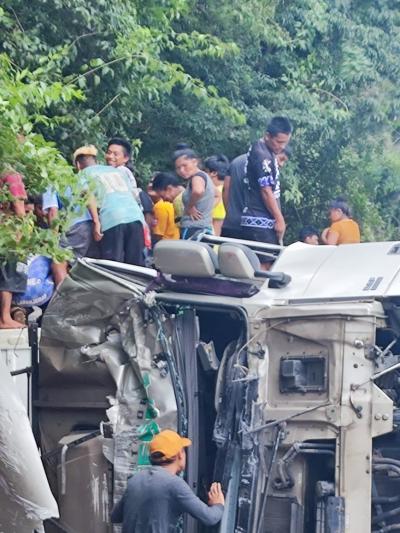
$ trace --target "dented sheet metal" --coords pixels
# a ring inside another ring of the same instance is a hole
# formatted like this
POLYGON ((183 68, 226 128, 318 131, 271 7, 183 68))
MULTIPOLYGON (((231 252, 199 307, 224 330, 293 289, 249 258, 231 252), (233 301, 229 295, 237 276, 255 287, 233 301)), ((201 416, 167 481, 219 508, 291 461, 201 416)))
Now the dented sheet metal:
MULTIPOLYGON (((182 386, 176 382, 175 372, 171 371, 174 364, 173 347, 171 343, 172 319, 166 315, 152 297, 144 294, 138 281, 132 283, 100 268, 79 263, 50 304, 42 324, 39 403, 40 409, 41 440, 46 452, 51 454, 60 447, 60 443, 72 442, 74 431, 104 429, 103 450, 103 461, 112 465, 112 476, 107 488, 110 502, 118 500, 125 489, 127 479, 135 469, 148 464, 147 444, 160 428, 178 428, 177 390, 182 398, 182 386)), ((66 470, 47 463, 47 470, 53 489, 59 500, 61 471, 66 478, 63 482, 68 485, 68 450, 67 453, 66 470)), ((76 486, 75 491, 82 491, 81 496, 71 495, 76 501, 88 499, 88 504, 101 507, 102 502, 92 502, 96 497, 104 499, 104 491, 90 493, 85 487, 76 486)), ((68 492, 62 496, 61 525, 70 523, 64 512, 71 515, 74 504, 68 502, 68 492)), ((91 526, 101 532, 100 522, 91 526)), ((89 486, 96 486, 93 479, 89 486)), ((56 460, 61 461, 61 452, 56 460)), ((87 468, 89 478, 92 471, 87 468)))
POLYGON ((31 533, 35 529, 41 529, 42 521, 52 517, 58 517, 58 507, 50 490, 31 429, 27 414, 7 368, 0 360, 0 533, 31 533))

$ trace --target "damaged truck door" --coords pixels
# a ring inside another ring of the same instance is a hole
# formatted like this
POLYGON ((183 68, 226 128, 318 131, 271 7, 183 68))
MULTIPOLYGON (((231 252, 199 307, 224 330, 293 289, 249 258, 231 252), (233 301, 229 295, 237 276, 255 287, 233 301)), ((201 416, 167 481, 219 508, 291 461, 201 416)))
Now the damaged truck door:
MULTIPOLYGON (((244 375, 246 326, 244 313, 229 307, 206 304, 206 298, 196 302, 186 295, 173 299, 163 294, 161 299, 143 289, 152 279, 134 272, 123 277, 97 265, 82 262, 74 270, 50 305, 42 323, 39 398, 36 403, 40 424, 40 442, 47 474, 60 508, 60 519, 46 523, 46 531, 110 532, 109 515, 113 505, 122 495, 128 478, 136 470, 148 464, 147 443, 160 428, 173 428, 193 439, 193 446, 189 449, 187 481, 197 494, 205 496, 207 488, 216 474, 228 488, 235 456, 240 448, 240 428, 245 397, 244 375)), ((190 517, 185 517, 184 532, 201 532, 207 530, 190 517)), ((231 496, 236 507, 237 496, 231 490, 231 496)), ((225 531, 235 531, 233 522, 225 531)))

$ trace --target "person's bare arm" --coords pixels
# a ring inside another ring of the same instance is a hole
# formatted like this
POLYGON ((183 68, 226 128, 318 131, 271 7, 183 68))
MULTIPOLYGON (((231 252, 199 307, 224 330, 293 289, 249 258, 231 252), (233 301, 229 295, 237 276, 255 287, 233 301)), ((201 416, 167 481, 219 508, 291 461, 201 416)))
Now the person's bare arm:
POLYGON ((155 225, 155 219, 153 213, 147 212, 149 213, 144 213, 144 217, 146 222, 150 229, 155 225))
POLYGON ((222 198, 222 194, 218 187, 216 186, 214 186, 214 207, 215 207, 221 202, 222 198))
POLYGON ((18 199, 17 199, 12 202, 13 208, 13 210, 16 216, 21 217, 25 216, 26 212, 25 211, 25 207, 24 200, 18 199))
POLYGON ((195 176, 192 178, 191 185, 191 194, 188 206, 188 209, 196 205, 197 201, 204 195, 205 191, 205 183, 204 179, 200 176, 195 176))
POLYGON ((228 208, 229 197, 231 181, 231 176, 225 176, 222 194, 222 198, 225 209, 226 211, 228 208))
POLYGON ((97 204, 95 199, 94 196, 90 196, 88 202, 87 207, 91 215, 93 222, 93 236, 94 240, 98 242, 102 239, 103 235, 101 231, 101 226, 97 208, 97 204))
POLYGON ((339 235, 337 232, 333 231, 329 228, 327 228, 322 232, 321 237, 321 239, 324 244, 329 245, 337 245, 339 239, 339 235))
POLYGON ((53 221, 58 217, 58 208, 56 207, 50 207, 47 211, 47 219, 49 226, 51 226, 53 221))
POLYGON ((199 220, 203 217, 196 207, 196 204, 200 198, 204 195, 205 191, 205 183, 204 179, 200 176, 193 176, 191 183, 191 193, 188 205, 186 211, 189 216, 194 220, 199 220))
POLYGON ((275 230, 279 240, 283 239, 284 234, 286 229, 286 224, 282 213, 280 209, 271 187, 261 187, 261 193, 264 204, 275 220, 275 230))

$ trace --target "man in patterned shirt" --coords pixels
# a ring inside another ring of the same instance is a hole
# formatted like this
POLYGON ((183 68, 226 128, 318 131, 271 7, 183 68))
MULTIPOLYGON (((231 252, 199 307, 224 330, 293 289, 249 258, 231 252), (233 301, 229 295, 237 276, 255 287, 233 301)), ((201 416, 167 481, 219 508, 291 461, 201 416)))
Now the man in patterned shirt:
POLYGON ((241 225, 244 233, 243 238, 254 241, 276 244, 282 242, 286 227, 285 221, 281 211, 280 200, 279 166, 276 159, 277 154, 281 153, 290 141, 292 130, 292 125, 286 117, 274 117, 268 124, 265 135, 251 146, 247 155, 246 175, 248 186, 246 204, 242 214, 241 225))

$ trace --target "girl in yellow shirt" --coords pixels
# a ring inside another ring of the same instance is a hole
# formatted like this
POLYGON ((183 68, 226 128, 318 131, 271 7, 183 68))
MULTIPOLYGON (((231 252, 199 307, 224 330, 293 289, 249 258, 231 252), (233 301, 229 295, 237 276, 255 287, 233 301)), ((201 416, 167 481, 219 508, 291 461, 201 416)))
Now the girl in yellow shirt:
POLYGON ((205 170, 211 178, 215 187, 215 202, 213 212, 213 226, 214 234, 220 236, 223 223, 226 213, 222 199, 223 183, 225 178, 228 174, 229 166, 229 161, 227 157, 221 154, 222 155, 213 155, 206 159, 204 163, 205 170))

